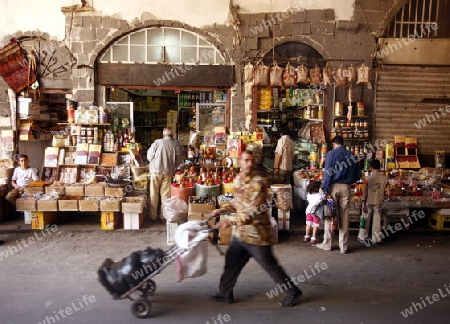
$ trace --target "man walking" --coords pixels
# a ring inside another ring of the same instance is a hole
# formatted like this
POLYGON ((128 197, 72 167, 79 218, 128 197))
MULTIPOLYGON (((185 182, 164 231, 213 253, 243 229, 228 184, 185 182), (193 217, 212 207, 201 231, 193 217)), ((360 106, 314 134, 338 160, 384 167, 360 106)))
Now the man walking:
POLYGON ((274 237, 269 216, 267 212, 268 208, 266 201, 266 187, 263 178, 254 172, 255 160, 253 152, 244 151, 240 157, 239 163, 241 171, 234 179, 234 189, 235 194, 233 202, 212 212, 211 215, 227 212, 236 213, 219 222, 215 225, 220 229, 224 229, 235 224, 234 234, 226 254, 224 271, 220 279, 219 292, 210 298, 215 302, 225 302, 234 303, 233 289, 242 270, 252 256, 257 261, 279 286, 284 288, 287 296, 278 304, 283 307, 289 307, 294 306, 298 298, 303 294, 288 276, 273 254, 274 237))
MULTIPOLYGON (((181 146, 172 139, 172 130, 169 128, 164 128, 163 133, 163 138, 157 140, 152 144, 147 153, 147 159, 149 160, 150 184, 150 193, 149 197, 150 213, 150 218, 155 221, 158 219, 158 207, 160 200, 163 201, 171 197, 171 184, 176 168, 181 162, 181 146)), ((164 218, 160 214, 161 221, 164 222, 164 218)))
MULTIPOLYGON (((348 251, 348 245, 347 247, 349 222, 348 211, 349 205, 351 198, 351 185, 360 179, 360 168, 358 158, 343 146, 344 142, 342 136, 335 136, 332 140, 333 149, 326 154, 324 178, 322 186, 323 191, 332 198, 338 212, 339 224, 339 242, 340 252, 345 255, 348 251)), ((331 251, 332 231, 331 220, 326 219, 324 229, 324 239, 323 243, 316 245, 319 249, 331 251)))

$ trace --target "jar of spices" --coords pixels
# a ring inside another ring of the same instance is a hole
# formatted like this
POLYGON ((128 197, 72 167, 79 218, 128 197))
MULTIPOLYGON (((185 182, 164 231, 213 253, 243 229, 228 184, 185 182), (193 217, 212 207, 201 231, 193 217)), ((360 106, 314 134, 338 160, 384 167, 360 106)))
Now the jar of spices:
POLYGON ((366 120, 364 120, 364 124, 363 125, 365 129, 368 129, 368 121, 366 120))
POLYGON ((334 122, 334 126, 335 128, 339 128, 340 126, 340 120, 339 119, 335 119, 334 122))
POLYGON ((362 118, 359 122, 359 126, 360 128, 364 128, 364 121, 362 118))
POLYGON ((319 119, 323 119, 323 108, 324 107, 320 106, 318 108, 318 117, 319 119))

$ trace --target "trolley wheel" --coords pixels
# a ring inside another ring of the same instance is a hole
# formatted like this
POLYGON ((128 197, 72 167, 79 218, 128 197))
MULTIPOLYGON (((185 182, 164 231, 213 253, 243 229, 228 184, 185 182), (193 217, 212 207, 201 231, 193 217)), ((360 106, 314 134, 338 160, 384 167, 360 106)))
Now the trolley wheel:
POLYGON ((150 316, 151 308, 151 302, 147 299, 145 298, 141 298, 133 302, 130 309, 133 315, 138 318, 146 318, 150 316))
POLYGON ((148 280, 145 285, 146 286, 144 286, 147 291, 147 292, 149 295, 153 295, 155 293, 156 289, 156 283, 152 280, 148 280))

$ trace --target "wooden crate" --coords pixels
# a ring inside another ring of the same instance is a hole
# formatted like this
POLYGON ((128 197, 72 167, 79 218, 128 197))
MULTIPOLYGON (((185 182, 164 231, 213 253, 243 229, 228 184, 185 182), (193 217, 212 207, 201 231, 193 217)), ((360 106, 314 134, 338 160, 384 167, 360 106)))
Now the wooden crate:
POLYGON ((106 153, 102 153, 100 157, 100 165, 103 166, 113 166, 117 165, 118 158, 118 154, 115 152, 104 152, 106 153))
POLYGON ((40 179, 43 180, 48 181, 52 181, 54 182, 58 180, 58 167, 49 167, 43 166, 41 172, 41 174, 40 179))
POLYGON ((57 180, 62 183, 73 183, 78 182, 79 176, 79 166, 77 165, 60 165, 58 168, 58 176, 57 180))
POLYGON ((450 215, 444 215, 436 213, 431 213, 429 217, 428 223, 431 228, 441 231, 450 231, 450 215))

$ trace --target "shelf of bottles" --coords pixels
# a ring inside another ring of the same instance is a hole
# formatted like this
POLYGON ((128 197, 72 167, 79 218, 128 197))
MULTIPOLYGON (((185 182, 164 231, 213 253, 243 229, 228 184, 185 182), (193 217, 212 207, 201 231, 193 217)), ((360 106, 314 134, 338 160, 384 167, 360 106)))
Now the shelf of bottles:
POLYGON ((134 148, 135 144, 135 135, 132 131, 130 126, 130 122, 129 118, 122 118, 118 116, 112 116, 110 126, 105 128, 102 140, 102 148, 104 152, 117 152, 121 151, 126 148, 134 148))
POLYGON ((179 95, 179 108, 185 109, 188 108, 193 109, 195 108, 197 103, 213 103, 214 101, 213 92, 211 91, 182 91, 179 95))

